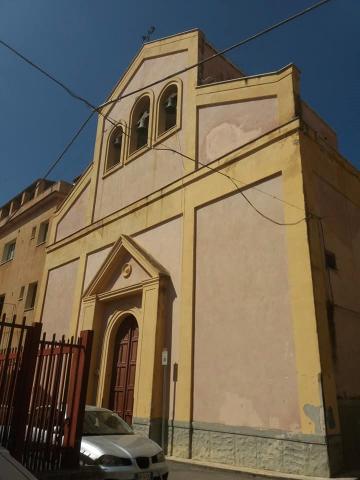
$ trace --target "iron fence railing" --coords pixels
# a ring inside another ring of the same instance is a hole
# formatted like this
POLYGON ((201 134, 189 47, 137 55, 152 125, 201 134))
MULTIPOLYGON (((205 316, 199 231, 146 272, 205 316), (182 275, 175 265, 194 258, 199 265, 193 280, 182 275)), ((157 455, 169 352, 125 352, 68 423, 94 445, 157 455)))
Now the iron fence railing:
POLYGON ((45 332, 41 337, 42 324, 27 325, 25 319, 17 324, 15 315, 10 323, 4 316, 0 324, 0 444, 9 449, 11 454, 32 471, 56 470, 65 467, 76 467, 79 459, 80 444, 92 343, 92 331, 82 331, 76 342, 73 338, 67 340, 63 337, 58 341, 55 336, 47 341, 45 332))

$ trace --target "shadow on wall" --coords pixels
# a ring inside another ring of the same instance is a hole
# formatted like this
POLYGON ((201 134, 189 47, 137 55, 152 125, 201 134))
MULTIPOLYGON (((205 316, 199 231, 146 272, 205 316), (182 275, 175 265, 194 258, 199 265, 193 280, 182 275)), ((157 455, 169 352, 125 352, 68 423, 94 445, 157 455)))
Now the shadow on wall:
MULTIPOLYGON (((174 362, 173 367, 173 373, 172 377, 173 387, 173 391, 172 412, 171 423, 172 427, 174 425, 175 417, 176 391, 176 389, 178 378, 178 364, 174 362)), ((167 450, 167 454, 171 456, 173 455, 174 433, 174 428, 171 428, 171 435, 169 440, 168 438, 167 450)), ((169 431, 168 428, 167 431, 169 431)))
POLYGON ((170 401, 170 394, 173 382, 172 412, 171 419, 171 424, 173 424, 175 415, 176 393, 176 387, 178 366, 177 363, 173 363, 173 368, 171 368, 172 362, 172 350, 173 328, 173 320, 172 316, 174 300, 177 298, 176 292, 171 279, 169 279, 168 288, 167 301, 165 307, 165 317, 166 321, 165 326, 165 345, 168 349, 168 366, 163 366, 163 373, 165 377, 164 382, 163 402, 166 406, 163 410, 163 426, 164 430, 161 444, 168 455, 169 442, 171 446, 170 449, 172 452, 173 438, 173 433, 171 434, 171 438, 169 439, 170 401))

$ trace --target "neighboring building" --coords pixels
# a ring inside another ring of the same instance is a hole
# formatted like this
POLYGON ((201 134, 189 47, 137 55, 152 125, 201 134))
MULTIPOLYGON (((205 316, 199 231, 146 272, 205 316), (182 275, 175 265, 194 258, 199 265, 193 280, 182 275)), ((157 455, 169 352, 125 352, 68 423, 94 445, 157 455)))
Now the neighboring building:
POLYGON ((10 320, 15 313, 19 322, 25 315, 28 322, 34 321, 34 310, 36 305, 38 285, 43 273, 46 252, 45 247, 47 243, 49 224, 51 220, 51 216, 72 188, 70 184, 63 182, 55 182, 39 179, 0 208, 0 316, 5 313, 10 320))
POLYGON ((358 435, 360 338, 359 300, 360 256, 358 245, 360 226, 360 173, 338 154, 336 135, 300 98, 298 70, 292 64, 276 72, 247 77, 221 56, 192 69, 185 69, 215 53, 198 29, 145 44, 109 97, 113 102, 103 107, 98 123, 94 160, 55 215, 51 230, 38 311, 47 331, 72 334, 91 327, 96 331, 87 402, 113 408, 138 429, 159 440, 163 416, 167 425, 168 453, 174 456, 293 473, 326 476, 343 469, 350 463, 348 443, 358 450, 360 442, 358 435), (170 368, 162 366, 162 349, 168 349, 170 368))

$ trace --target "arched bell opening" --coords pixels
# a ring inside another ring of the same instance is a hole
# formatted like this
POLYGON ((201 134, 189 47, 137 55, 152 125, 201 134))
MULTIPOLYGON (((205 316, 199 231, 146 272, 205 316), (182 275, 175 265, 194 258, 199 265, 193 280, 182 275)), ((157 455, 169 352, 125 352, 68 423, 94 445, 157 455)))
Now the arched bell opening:
POLYGON ((149 132, 150 110, 150 99, 148 95, 145 95, 138 100, 134 108, 132 115, 131 124, 130 147, 130 154, 131 154, 145 146, 149 144, 149 132))

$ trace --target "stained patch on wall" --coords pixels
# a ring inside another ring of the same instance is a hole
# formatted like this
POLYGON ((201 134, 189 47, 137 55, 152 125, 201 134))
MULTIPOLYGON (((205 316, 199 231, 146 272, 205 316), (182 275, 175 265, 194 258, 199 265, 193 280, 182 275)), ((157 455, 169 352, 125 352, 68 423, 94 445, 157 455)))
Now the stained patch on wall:
POLYGON ((198 140, 199 158, 202 163, 208 163, 247 143, 248 142, 255 139, 278 126, 277 98, 267 98, 264 99, 236 102, 226 104, 203 107, 199 109, 198 120, 199 135, 198 140))
POLYGON ((308 418, 310 419, 314 426, 314 432, 315 434, 319 434, 324 433, 322 426, 323 423, 322 418, 321 407, 315 405, 305 404, 303 409, 308 418))
MULTIPOLYGON (((300 411, 298 402, 297 377, 289 294, 286 231, 261 217, 246 203, 241 195, 237 193, 198 209, 196 219, 196 280, 195 305, 194 392, 194 421, 235 426, 283 430, 299 432, 300 428, 300 411)), ((264 192, 282 197, 282 178, 278 177, 262 183, 259 190, 247 189, 247 195, 256 206, 270 217, 283 221, 283 208, 281 202, 270 202, 264 192)))

